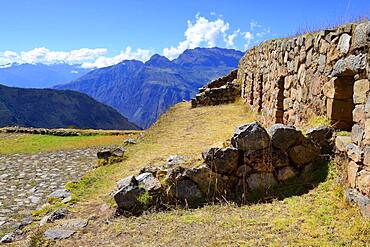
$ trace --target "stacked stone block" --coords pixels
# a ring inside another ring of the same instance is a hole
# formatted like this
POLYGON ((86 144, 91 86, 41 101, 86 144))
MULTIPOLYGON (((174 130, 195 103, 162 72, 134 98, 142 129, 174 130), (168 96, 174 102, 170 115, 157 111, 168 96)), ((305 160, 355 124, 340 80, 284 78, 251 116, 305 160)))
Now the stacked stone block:
POLYGON ((199 89, 199 93, 191 101, 193 107, 205 106, 210 105, 217 105, 222 104, 233 103, 236 99, 236 98, 240 97, 240 85, 236 83, 237 70, 233 70, 231 73, 225 76, 211 82, 205 86, 199 89))

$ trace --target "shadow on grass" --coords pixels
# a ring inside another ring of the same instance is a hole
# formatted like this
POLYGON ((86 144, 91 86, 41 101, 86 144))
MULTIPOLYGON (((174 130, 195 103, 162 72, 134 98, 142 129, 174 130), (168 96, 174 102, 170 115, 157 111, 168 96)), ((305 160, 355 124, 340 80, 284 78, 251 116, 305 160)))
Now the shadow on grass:
POLYGON ((289 197, 295 196, 299 196, 307 193, 316 187, 321 183, 325 181, 328 177, 331 164, 331 160, 329 156, 321 160, 316 162, 315 163, 311 170, 301 174, 299 177, 295 177, 286 181, 286 182, 278 184, 278 185, 272 188, 267 192, 252 191, 247 197, 247 203, 256 203, 267 202, 271 201, 275 199, 282 200, 289 197))

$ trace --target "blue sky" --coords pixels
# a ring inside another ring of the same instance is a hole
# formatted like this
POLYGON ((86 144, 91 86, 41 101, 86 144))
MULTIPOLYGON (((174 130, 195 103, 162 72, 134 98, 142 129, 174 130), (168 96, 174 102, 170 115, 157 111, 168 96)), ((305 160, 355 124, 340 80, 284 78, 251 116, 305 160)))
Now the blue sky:
POLYGON ((64 61, 71 63, 82 63, 91 67, 100 67, 116 63, 121 60, 134 58, 146 61, 154 53, 163 54, 172 59, 187 48, 214 46, 233 48, 243 50, 255 44, 267 39, 292 35, 308 28, 318 28, 344 21, 360 16, 370 17, 370 0, 298 0, 276 1, 194 0, 179 1, 171 0, 49 0, 0 0, 0 65, 12 62, 39 62, 50 63, 64 61))

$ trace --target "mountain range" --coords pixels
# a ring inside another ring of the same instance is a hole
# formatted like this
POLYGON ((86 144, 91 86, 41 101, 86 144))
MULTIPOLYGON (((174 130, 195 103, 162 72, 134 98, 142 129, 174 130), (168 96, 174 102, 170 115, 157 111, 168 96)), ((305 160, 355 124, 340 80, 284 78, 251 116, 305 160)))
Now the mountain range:
POLYGON ((131 123, 113 108, 105 105, 84 94, 77 92, 67 90, 63 91, 50 89, 26 89, 9 87, 0 85, 0 127, 10 126, 15 125, 25 127, 58 128, 73 126, 80 128, 107 129, 138 129, 137 126, 131 123))
POLYGON ((84 75, 92 70, 86 69, 77 64, 72 65, 64 63, 52 64, 48 65, 39 63, 35 64, 19 64, 15 63, 7 66, 0 67, 0 82, 8 86, 12 87, 33 88, 50 88, 58 84, 65 83, 72 81, 84 75))
POLYGON ((134 60, 125 60, 118 64, 112 66, 94 70, 79 78, 67 84, 55 86, 54 88, 64 90, 68 89, 84 93, 103 103, 113 107, 126 117, 132 122, 141 127, 146 128, 156 121, 158 117, 173 105, 183 100, 188 100, 195 95, 198 89, 210 81, 226 74, 237 67, 243 53, 239 51, 231 49, 213 48, 196 48, 186 50, 176 59, 170 60, 163 56, 158 55, 154 55, 145 63, 134 60))

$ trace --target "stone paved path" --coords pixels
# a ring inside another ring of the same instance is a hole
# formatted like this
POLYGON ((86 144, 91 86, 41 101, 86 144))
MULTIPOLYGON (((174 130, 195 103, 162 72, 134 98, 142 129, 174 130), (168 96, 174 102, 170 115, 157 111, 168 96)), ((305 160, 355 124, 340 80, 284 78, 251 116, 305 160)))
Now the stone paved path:
POLYGON ((28 215, 39 206, 46 202, 46 198, 49 194, 57 189, 62 188, 66 182, 74 180, 80 177, 93 167, 96 163, 96 153, 99 148, 90 148, 82 150, 60 151, 50 153, 26 154, 0 155, 0 228, 8 226, 28 215))

